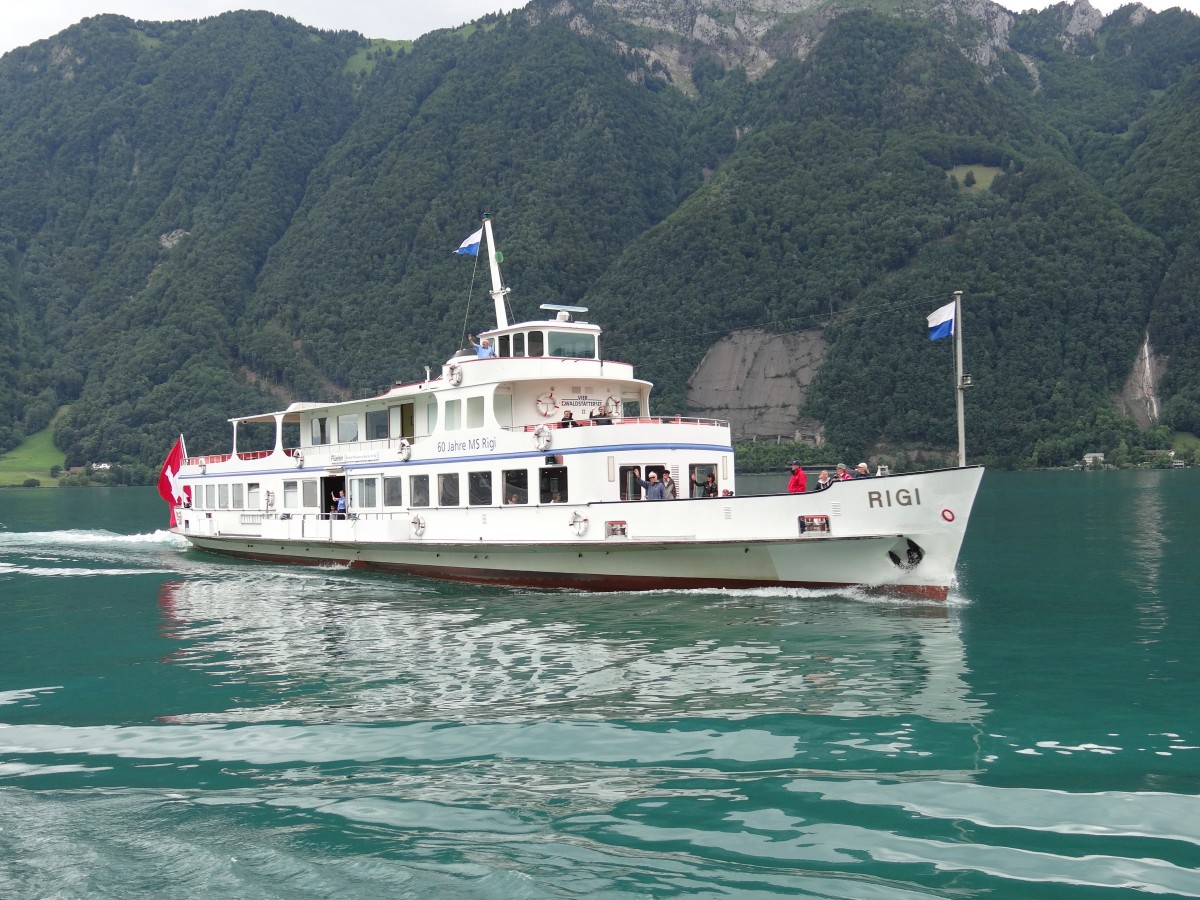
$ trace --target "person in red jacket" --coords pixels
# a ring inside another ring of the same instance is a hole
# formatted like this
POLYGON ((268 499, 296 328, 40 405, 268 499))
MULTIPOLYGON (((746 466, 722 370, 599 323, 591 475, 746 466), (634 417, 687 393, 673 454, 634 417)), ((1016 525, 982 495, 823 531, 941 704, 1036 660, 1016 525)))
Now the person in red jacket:
POLYGON ((807 482, 806 475, 799 461, 792 461, 790 464, 792 470, 792 474, 787 487, 788 493, 802 493, 807 491, 807 482))

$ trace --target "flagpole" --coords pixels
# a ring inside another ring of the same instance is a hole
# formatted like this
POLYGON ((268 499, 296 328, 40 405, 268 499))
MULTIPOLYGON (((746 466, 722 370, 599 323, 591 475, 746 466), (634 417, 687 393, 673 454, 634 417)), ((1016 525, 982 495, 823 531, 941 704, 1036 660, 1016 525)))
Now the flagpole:
POLYGON ((970 376, 964 376, 963 370, 962 305, 962 291, 955 291, 953 296, 955 305, 954 316, 955 353, 956 404, 958 435, 958 463, 960 467, 966 467, 965 416, 965 389, 970 386, 970 376))

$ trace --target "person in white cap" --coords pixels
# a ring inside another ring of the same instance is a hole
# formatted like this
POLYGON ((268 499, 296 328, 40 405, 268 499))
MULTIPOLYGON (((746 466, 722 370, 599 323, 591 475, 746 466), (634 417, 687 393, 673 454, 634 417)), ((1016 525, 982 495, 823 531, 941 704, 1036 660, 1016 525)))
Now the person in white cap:
POLYGON ((853 478, 868 478, 872 477, 867 464, 864 462, 860 462, 857 466, 853 478))

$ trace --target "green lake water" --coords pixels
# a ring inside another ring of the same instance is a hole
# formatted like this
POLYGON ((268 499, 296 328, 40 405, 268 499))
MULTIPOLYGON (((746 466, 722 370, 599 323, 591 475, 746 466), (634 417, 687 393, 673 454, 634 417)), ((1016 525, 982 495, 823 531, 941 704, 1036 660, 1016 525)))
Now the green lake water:
POLYGON ((202 555, 165 531, 166 510, 152 489, 0 490, 0 897, 437 897, 492 898, 623 897, 1019 898, 1200 897, 1200 470, 1082 473, 987 473, 948 604, 886 601, 852 592, 773 590, 596 594, 479 588, 347 571, 235 562, 202 555))

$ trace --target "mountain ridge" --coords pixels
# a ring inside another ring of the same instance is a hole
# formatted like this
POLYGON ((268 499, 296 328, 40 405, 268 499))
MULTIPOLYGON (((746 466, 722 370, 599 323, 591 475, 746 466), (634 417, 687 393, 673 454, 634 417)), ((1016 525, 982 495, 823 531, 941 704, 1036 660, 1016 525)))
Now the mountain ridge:
POLYGON ((269 13, 231 13, 198 22, 152 23, 102 15, 0 59, 0 448, 45 424, 58 404, 73 404, 55 433, 71 464, 102 459, 151 465, 181 428, 198 449, 226 441, 224 419, 341 385, 351 395, 415 377, 482 325, 463 304, 471 277, 449 252, 484 211, 495 215, 515 303, 583 302, 607 328, 610 354, 641 362, 663 409, 708 408, 688 387, 708 350, 750 329, 780 336, 817 329, 828 348, 793 422, 811 422, 838 451, 907 453, 954 446, 944 402, 932 390, 945 349, 922 342, 921 319, 956 289, 967 290, 973 442, 998 465, 1061 464, 1087 449, 1162 445, 1172 430, 1200 431, 1196 253, 1195 164, 1190 151, 1200 30, 1196 16, 1127 7, 1099 20, 1086 1, 1013 15, 984 0, 929 4, 919 16, 791 2, 533 2, 523 10, 428 35, 405 47, 311 29, 269 13), (1156 363, 1161 417, 1142 428, 1116 411, 1117 400, 1145 345, 1156 363), (713 53, 747 33, 746 53, 772 62, 755 75, 713 53), (677 76, 648 54, 667 34, 687 64, 677 76), (982 63, 962 51, 1003 28, 1004 39, 982 63), (965 187, 954 174, 968 171, 984 180, 965 187))

